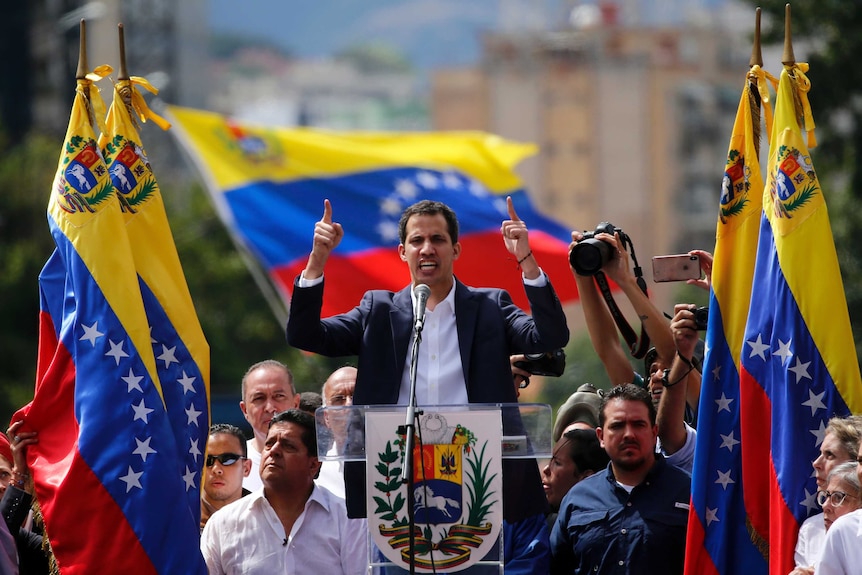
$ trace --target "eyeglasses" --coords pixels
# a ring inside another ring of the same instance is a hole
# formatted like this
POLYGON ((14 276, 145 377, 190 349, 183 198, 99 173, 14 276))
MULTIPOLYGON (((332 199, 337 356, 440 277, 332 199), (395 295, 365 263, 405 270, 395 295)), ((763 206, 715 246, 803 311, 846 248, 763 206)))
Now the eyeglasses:
POLYGON ((224 453, 217 455, 207 455, 205 462, 206 467, 210 467, 214 465, 215 461, 219 461, 224 466, 231 466, 241 460, 246 459, 246 458, 238 454, 230 453, 224 453))
POLYGON ((858 497, 839 491, 830 492, 826 491, 818 491, 817 496, 817 502, 822 508, 829 500, 834 507, 841 506, 846 498, 856 499, 858 497))
POLYGON ((341 406, 346 405, 349 400, 352 405, 352 401, 353 395, 335 395, 329 399, 328 404, 332 406, 341 406))

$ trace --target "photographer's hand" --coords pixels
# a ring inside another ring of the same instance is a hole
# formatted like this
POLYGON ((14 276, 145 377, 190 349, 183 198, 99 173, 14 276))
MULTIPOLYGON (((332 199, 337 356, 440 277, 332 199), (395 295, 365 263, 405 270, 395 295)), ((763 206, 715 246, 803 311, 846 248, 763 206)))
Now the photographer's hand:
POLYGON ((514 385, 517 397, 520 397, 520 389, 527 387, 529 385, 531 373, 515 365, 516 362, 521 362, 527 360, 526 356, 522 354, 519 354, 510 356, 510 364, 513 376, 514 385))
POLYGON ((599 233, 595 238, 610 244, 614 250, 613 256, 602 268, 609 278, 622 287, 626 283, 635 283, 635 277, 632 271, 628 252, 624 249, 619 233, 616 233, 612 236, 606 233, 599 233))
POLYGON ((698 256, 701 270, 703 271, 705 277, 698 279, 692 279, 686 280, 686 283, 690 285, 695 285, 705 290, 709 291, 711 286, 711 278, 713 262, 713 257, 711 253, 703 250, 692 250, 687 253, 693 256, 698 256))

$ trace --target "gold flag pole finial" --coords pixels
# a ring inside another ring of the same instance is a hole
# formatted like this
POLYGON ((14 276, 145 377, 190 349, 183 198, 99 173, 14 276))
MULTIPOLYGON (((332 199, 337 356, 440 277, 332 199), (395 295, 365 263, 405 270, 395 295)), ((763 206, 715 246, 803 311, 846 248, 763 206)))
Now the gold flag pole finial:
POLYGON ((757 7, 755 12, 756 16, 755 23, 754 38, 751 56, 749 63, 750 68, 751 67, 756 65, 762 67, 763 63, 761 44, 761 8, 757 7))
POLYGON ((796 62, 792 45, 791 24, 791 6, 789 2, 785 6, 785 24, 784 47, 782 59, 782 63, 786 66, 792 66, 796 64, 796 62))
POLYGON ((81 19, 80 24, 80 38, 79 57, 76 75, 76 80, 82 80, 86 78, 87 70, 86 38, 86 24, 84 19, 81 19))

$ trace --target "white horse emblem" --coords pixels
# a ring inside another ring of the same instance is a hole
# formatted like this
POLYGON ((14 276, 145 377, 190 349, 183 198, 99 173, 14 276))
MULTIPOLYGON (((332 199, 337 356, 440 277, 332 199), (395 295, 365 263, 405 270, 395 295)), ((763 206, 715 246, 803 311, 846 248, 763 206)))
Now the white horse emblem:
POLYGON ((427 509, 438 509, 448 517, 451 518, 452 516, 447 508, 447 505, 456 509, 460 508, 459 502, 455 500, 441 496, 436 496, 429 487, 425 486, 417 488, 414 492, 415 507, 418 509, 426 508, 427 509))

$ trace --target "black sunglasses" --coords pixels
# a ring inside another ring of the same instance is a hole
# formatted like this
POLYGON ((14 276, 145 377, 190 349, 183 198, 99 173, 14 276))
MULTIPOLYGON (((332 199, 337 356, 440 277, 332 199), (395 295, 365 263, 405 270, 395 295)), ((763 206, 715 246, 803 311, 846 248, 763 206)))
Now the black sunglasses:
POLYGON ((206 467, 210 467, 214 465, 215 461, 219 461, 224 466, 231 466, 237 462, 246 458, 238 454, 230 453, 225 453, 217 455, 207 455, 205 462, 206 467))

